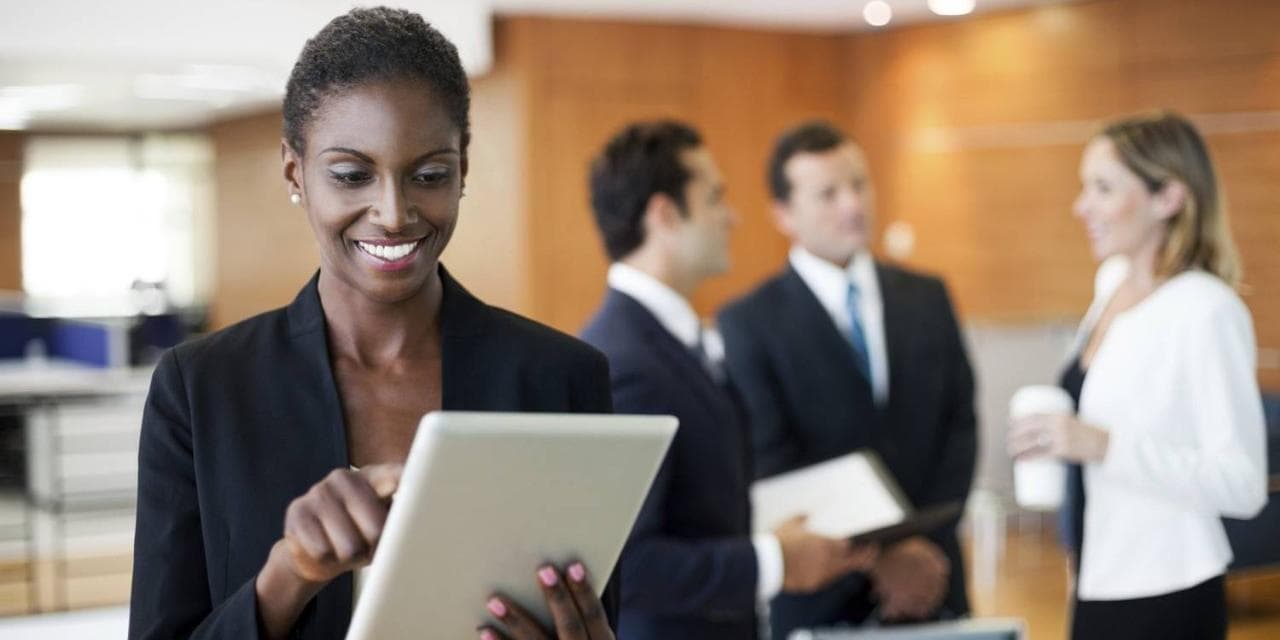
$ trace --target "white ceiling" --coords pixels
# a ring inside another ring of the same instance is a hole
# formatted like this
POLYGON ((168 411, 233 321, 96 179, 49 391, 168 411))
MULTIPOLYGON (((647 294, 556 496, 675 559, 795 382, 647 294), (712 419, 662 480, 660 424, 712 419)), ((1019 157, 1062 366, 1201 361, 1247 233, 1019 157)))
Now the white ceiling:
MULTIPOLYGON (((185 0, 123 0, 91 2, 87 0, 0 0, 5 20, 0 21, 0 129, 153 130, 195 126, 278 103, 289 69, 306 39, 332 18, 358 3, 341 0, 226 0, 212 4, 185 0)), ((469 74, 482 75, 492 63, 491 23, 494 15, 519 14, 688 22, 829 31, 870 29, 861 16, 864 0, 393 0, 389 3, 418 11, 456 43, 469 74)), ((894 20, 887 28, 937 18, 928 10, 925 0, 887 0, 894 10, 894 20)), ((1048 3, 1055 0, 977 0, 977 12, 1048 3)))

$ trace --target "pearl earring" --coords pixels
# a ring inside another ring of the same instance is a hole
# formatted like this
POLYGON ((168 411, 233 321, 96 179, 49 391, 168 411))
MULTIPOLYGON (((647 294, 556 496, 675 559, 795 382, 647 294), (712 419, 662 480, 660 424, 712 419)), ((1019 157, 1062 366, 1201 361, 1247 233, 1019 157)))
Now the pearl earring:
POLYGON ((291 203, 296 206, 301 204, 301 196, 297 193, 292 193, 289 198, 291 203))

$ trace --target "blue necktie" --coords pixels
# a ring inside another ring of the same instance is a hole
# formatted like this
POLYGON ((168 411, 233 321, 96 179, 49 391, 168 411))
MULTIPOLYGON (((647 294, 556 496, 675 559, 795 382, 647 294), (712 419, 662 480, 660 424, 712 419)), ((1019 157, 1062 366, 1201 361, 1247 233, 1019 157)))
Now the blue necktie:
POLYGON ((859 308, 860 294, 858 287, 854 283, 850 282, 847 289, 846 304, 851 322, 848 337, 854 352, 856 363, 869 384, 873 383, 870 369, 868 348, 859 308))

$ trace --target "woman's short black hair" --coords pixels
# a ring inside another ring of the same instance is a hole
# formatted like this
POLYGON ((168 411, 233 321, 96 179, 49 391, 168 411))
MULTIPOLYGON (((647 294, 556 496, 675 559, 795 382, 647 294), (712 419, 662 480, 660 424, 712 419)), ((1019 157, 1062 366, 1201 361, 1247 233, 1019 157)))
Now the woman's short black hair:
POLYGON ((685 188, 691 176, 680 157, 682 152, 701 146, 701 136, 690 126, 677 121, 664 120, 629 124, 612 137, 591 164, 589 177, 592 209, 609 258, 615 262, 625 257, 644 243, 643 215, 653 194, 662 193, 672 198, 683 211, 685 206, 685 188))
POLYGON ((410 79, 424 81, 441 101, 460 133, 460 152, 465 156, 470 137, 469 122, 470 87, 455 46, 419 15, 406 10, 383 7, 354 9, 332 20, 305 44, 288 80, 283 106, 283 134, 289 145, 299 153, 303 153, 306 129, 324 99, 334 93, 375 81, 410 79))

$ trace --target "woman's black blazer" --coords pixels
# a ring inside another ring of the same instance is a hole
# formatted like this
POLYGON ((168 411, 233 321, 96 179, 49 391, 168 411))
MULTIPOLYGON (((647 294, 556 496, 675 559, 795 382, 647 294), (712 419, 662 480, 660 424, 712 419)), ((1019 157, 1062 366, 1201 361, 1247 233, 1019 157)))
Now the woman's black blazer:
MULTIPOLYGON (((139 456, 138 498, 129 638, 257 638, 258 628, 254 580, 274 543, 281 537, 286 506, 334 469, 349 466, 344 418, 333 375, 316 275, 290 304, 167 351, 156 369, 144 411, 139 456)), ((441 312, 443 408, 452 410, 579 412, 612 412, 606 358, 584 343, 527 319, 481 303, 440 268, 444 289, 441 312)), ((348 573, 326 586, 310 603, 296 625, 294 638, 341 639, 352 616, 352 579, 348 573)), ((611 619, 616 620, 615 584, 605 598, 611 619)))

